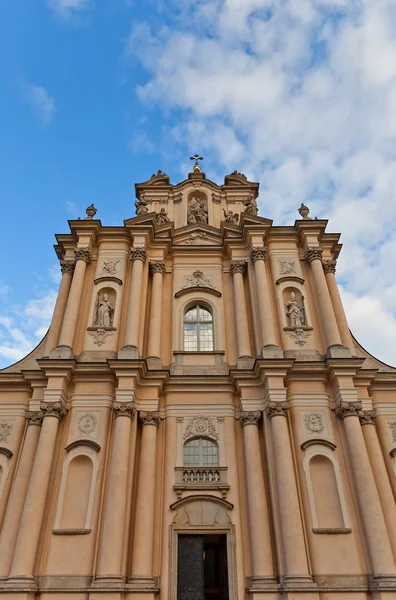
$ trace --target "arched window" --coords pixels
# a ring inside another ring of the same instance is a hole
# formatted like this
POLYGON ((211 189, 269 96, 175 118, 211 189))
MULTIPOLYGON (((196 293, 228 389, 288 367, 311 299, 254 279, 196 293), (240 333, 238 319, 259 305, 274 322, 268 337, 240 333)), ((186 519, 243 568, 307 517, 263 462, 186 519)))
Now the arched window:
POLYGON ((184 443, 184 466, 219 466, 219 456, 217 443, 205 438, 195 438, 184 443))
POLYGON ((198 304, 186 310, 184 317, 184 351, 214 351, 213 332, 213 318, 209 309, 198 304))

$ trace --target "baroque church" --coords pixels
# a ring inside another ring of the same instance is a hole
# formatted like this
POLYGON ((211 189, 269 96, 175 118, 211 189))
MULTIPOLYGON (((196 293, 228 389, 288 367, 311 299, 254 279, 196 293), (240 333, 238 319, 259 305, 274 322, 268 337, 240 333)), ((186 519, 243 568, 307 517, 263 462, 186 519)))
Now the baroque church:
POLYGON ((0 600, 396 600, 396 370, 367 353, 351 335, 335 279, 340 234, 326 232, 327 220, 309 218, 309 209, 302 205, 294 225, 278 226, 257 213, 259 185, 235 170, 219 185, 207 179, 197 160, 186 180, 174 185, 162 170, 136 187, 136 215, 119 226, 103 226, 91 204, 86 218, 69 221, 70 232, 55 236, 62 277, 50 329, 35 351, 0 374, 0 600))

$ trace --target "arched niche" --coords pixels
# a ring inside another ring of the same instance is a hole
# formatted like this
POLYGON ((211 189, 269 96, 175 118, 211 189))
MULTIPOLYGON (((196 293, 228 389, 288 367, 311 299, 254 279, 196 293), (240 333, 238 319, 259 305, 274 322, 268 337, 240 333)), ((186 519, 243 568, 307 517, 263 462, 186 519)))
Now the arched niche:
POLYGON ((119 315, 119 310, 117 306, 117 292, 113 285, 103 283, 94 288, 94 293, 91 305, 89 320, 88 334, 93 338, 94 344, 100 347, 105 343, 106 339, 114 333, 118 327, 119 315))

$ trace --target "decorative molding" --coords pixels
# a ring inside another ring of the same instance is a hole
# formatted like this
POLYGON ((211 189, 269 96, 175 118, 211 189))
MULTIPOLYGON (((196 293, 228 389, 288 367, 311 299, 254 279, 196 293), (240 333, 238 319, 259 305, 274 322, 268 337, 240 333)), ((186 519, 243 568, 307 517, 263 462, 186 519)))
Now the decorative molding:
POLYGON ((221 202, 221 198, 220 194, 216 194, 215 192, 212 192, 212 202, 215 204, 220 204, 221 202))
POLYGON ((315 439, 311 439, 307 440, 300 445, 301 450, 304 450, 310 446, 315 445, 321 445, 326 446, 332 450, 334 451, 337 447, 335 444, 325 439, 317 438, 315 439))
POLYGON ((331 273, 335 274, 336 270, 336 266, 337 264, 336 260, 323 260, 322 263, 323 269, 325 274, 330 273, 331 273))
POLYGON ((8 439, 11 434, 13 427, 13 423, 7 421, 3 421, 1 422, 0 423, 0 442, 8 443, 8 439))
POLYGON ((312 531, 316 534, 348 534, 352 533, 352 528, 313 528, 312 531))
POLYGON ((180 204, 182 201, 182 193, 180 192, 176 193, 175 193, 173 197, 173 203, 176 204, 180 204))
POLYGON ((193 437, 199 436, 203 436, 218 440, 219 436, 217 432, 212 418, 202 415, 198 415, 191 418, 188 423, 183 436, 184 440, 187 440, 193 437))
POLYGON ((359 412, 359 417, 361 425, 364 425, 369 424, 374 425, 375 423, 374 422, 376 418, 376 410, 363 410, 359 412))
POLYGON ((99 452, 101 448, 101 446, 96 442, 92 440, 85 439, 81 439, 72 442, 65 447, 66 452, 70 452, 73 449, 79 446, 87 446, 93 449, 97 452, 99 452))
POLYGON ((142 426, 152 425, 153 426, 158 427, 160 423, 161 418, 158 412, 151 412, 139 411, 139 417, 142 423, 142 426))
POLYGON ((322 260, 323 248, 319 246, 315 247, 307 247, 305 255, 305 260, 306 260, 310 263, 314 260, 322 260))
POLYGON ((114 402, 113 407, 114 410, 116 415, 116 418, 122 416, 126 416, 132 418, 135 412, 135 406, 134 402, 114 402))
POLYGON ((360 417, 359 413, 362 411, 362 401, 357 401, 355 402, 342 402, 336 407, 335 411, 336 415, 342 419, 347 417, 354 416, 360 417))
POLYGON ((100 346, 104 344, 107 338, 111 336, 117 329, 113 327, 89 327, 88 330, 89 335, 94 338, 93 342, 97 345, 100 346))
POLYGON ((89 534, 91 533, 91 529, 53 529, 52 531, 53 535, 84 535, 89 534))
POLYGON ((300 327, 290 328, 286 327, 284 330, 288 336, 294 338, 295 344, 302 346, 306 343, 307 339, 312 333, 313 329, 308 327, 304 327, 298 328, 300 327))
POLYGON ((393 448, 389 453, 389 455, 393 458, 396 454, 396 448, 393 448))
POLYGON ((75 261, 69 261, 61 261, 60 264, 61 271, 62 275, 66 273, 73 274, 75 267, 75 261))
POLYGON ((283 276, 276 280, 276 285, 280 285, 282 283, 286 281, 291 281, 296 282, 302 285, 303 285, 305 280, 303 278, 296 276, 283 276))
POLYGON ((59 419, 65 415, 67 411, 64 407, 61 402, 42 402, 40 405, 40 409, 43 413, 43 418, 48 417, 54 417, 59 419))
POLYGON ((150 261, 150 270, 152 274, 157 273, 159 273, 163 275, 165 274, 165 262, 163 261, 150 261))
POLYGON ((113 276, 117 275, 119 270, 118 266, 120 262, 120 259, 119 259, 115 261, 104 261, 103 263, 102 270, 99 274, 99 277, 106 275, 113 276))
POLYGON ((287 417, 287 413, 289 408, 289 403, 287 402, 273 402, 269 401, 267 405, 266 410, 267 413, 270 419, 271 419, 276 416, 280 416, 287 417))
POLYGON ((230 263, 230 271, 232 275, 239 273, 244 274, 246 269, 246 261, 244 260, 232 260, 230 263))
POLYGON ((294 260, 278 260, 279 272, 281 276, 287 275, 298 274, 296 268, 296 261, 294 260))
POLYGON ((82 260, 87 263, 87 264, 91 262, 92 258, 92 256, 89 248, 87 247, 83 247, 76 250, 75 251, 75 261, 82 260))
POLYGON ((144 263, 146 261, 147 255, 145 248, 141 247, 139 247, 131 249, 130 256, 132 261, 139 260, 140 260, 144 263))
POLYGON ((257 262, 255 261, 261 260, 265 262, 268 258, 267 253, 267 249, 264 247, 260 248, 251 248, 250 253, 250 258, 252 262, 257 262))
POLYGON ((4 454, 8 459, 12 458, 13 454, 13 452, 9 449, 4 447, 0 447, 0 454, 4 454))
POLYGON ((78 431, 82 434, 91 436, 93 434, 97 431, 99 420, 96 414, 91 412, 88 412, 81 415, 77 420, 77 427, 78 431))
POLYGON ((110 276, 104 276, 94 279, 94 284, 96 285, 102 282, 114 282, 120 285, 121 285, 123 284, 122 280, 116 277, 110 276))
POLYGON ((322 433, 325 429, 324 418, 323 413, 315 412, 310 413, 306 413, 303 417, 306 429, 313 433, 318 434, 322 433))
POLYGON ((392 441, 394 444, 396 441, 396 421, 392 421, 387 423, 390 430, 390 433, 392 441))
POLYGON ((242 411, 239 420, 242 427, 244 427, 248 425, 258 425, 258 421, 260 420, 262 415, 261 411, 253 411, 249 412, 245 411, 242 411))
POLYGON ((44 415, 43 411, 39 410, 41 411, 26 411, 25 416, 25 417, 28 421, 28 426, 31 425, 36 425, 41 426, 43 421, 44 415))

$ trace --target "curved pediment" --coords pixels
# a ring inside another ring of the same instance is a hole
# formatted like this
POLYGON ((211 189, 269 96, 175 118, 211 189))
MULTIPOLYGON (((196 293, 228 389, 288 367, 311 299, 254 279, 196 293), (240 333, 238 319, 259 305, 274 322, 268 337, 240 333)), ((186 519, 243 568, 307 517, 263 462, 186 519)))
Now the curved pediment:
POLYGON ((194 495, 178 500, 169 507, 177 512, 173 520, 174 525, 204 526, 229 525, 232 520, 226 511, 233 509, 233 504, 225 500, 215 496, 207 495, 194 495))

